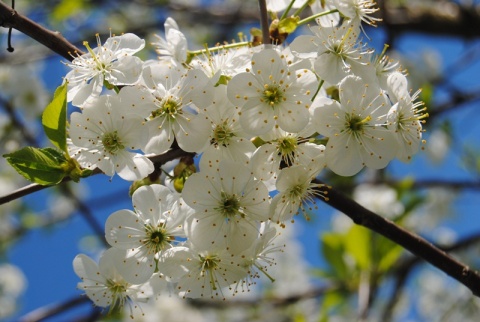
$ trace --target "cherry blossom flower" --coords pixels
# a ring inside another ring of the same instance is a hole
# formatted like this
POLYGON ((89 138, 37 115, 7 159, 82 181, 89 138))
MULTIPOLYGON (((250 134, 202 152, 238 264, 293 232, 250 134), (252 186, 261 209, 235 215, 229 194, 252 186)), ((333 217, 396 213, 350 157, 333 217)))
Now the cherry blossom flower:
POLYGON ((159 154, 166 152, 176 139, 179 147, 188 152, 201 151, 208 142, 208 138, 210 131, 210 123, 205 115, 199 114, 199 109, 204 108, 212 102, 212 90, 207 86, 211 84, 208 78, 201 70, 190 70, 186 73, 178 69, 160 63, 148 65, 145 69, 143 75, 143 79, 146 86, 137 96, 138 100, 143 105, 142 110, 148 104, 150 113, 147 117, 146 125, 149 130, 149 139, 145 147, 145 152, 159 154))
POLYGON ((315 198, 319 198, 328 199, 324 193, 318 189, 325 185, 313 182, 323 168, 323 164, 319 162, 313 162, 307 167, 297 165, 282 169, 276 182, 276 187, 279 193, 275 195, 272 201, 270 219, 277 223, 282 223, 290 219, 301 211, 308 220, 309 217, 308 212, 312 212, 316 208, 315 198))
POLYGON ((157 35, 155 36, 158 38, 158 42, 153 42, 152 45, 156 46, 156 51, 158 54, 160 60, 165 60, 176 65, 180 66, 187 61, 187 40, 185 36, 179 29, 178 25, 174 19, 169 16, 164 23, 165 31, 165 38, 157 35))
POLYGON ((224 159, 248 164, 251 156, 255 150, 255 145, 250 141, 248 136, 240 125, 237 109, 231 104, 226 95, 226 86, 221 85, 214 88, 214 97, 211 104, 203 111, 211 122, 210 143, 204 150, 200 162, 200 169, 213 168, 218 168, 218 163, 224 159))
POLYGON ((292 133, 286 132, 278 128, 274 128, 269 134, 261 137, 266 143, 257 148, 251 158, 251 167, 256 178, 265 182, 270 191, 274 189, 278 173, 282 166, 303 165, 305 166, 317 159, 324 159, 324 153, 325 147, 322 145, 310 143, 308 138, 314 134, 315 130, 309 126, 297 133, 292 133))
POLYGON ((145 140, 146 127, 142 126, 143 118, 135 113, 116 96, 100 96, 91 102, 81 113, 75 112, 71 114, 70 137, 76 151, 75 157, 84 168, 93 169, 97 167, 107 175, 112 176, 116 173, 122 178, 130 181, 143 179, 154 170, 153 164, 147 157, 133 151, 143 148, 145 140))
POLYGON ((282 129, 289 132, 298 132, 308 124, 310 116, 308 109, 310 105, 310 100, 316 89, 317 85, 316 77, 310 70, 304 69, 295 71, 290 69, 283 56, 273 49, 265 49, 253 55, 252 60, 252 69, 234 76, 228 84, 227 93, 230 100, 233 104, 241 107, 240 116, 240 122, 245 131, 254 135, 264 134, 271 130, 276 123, 282 129))
POLYGON ((390 106, 380 88, 366 84, 359 77, 347 76, 339 85, 340 102, 323 97, 319 98, 321 107, 314 110, 314 120, 317 124, 317 132, 329 138, 325 149, 326 164, 331 170, 340 175, 349 176, 356 174, 365 166, 375 169, 384 168, 394 157, 398 146, 391 131, 386 128, 387 122, 386 118, 390 106))
POLYGON ((233 284, 239 283, 248 276, 247 270, 241 266, 238 257, 233 257, 228 251, 218 249, 208 250, 197 248, 192 245, 186 245, 172 248, 167 251, 160 264, 161 270, 168 280, 175 282, 177 291, 181 297, 188 298, 197 298, 201 297, 212 298, 225 298, 224 292, 229 292, 234 294, 229 286, 233 284))
POLYGON ((372 15, 380 9, 374 7, 376 4, 374 0, 333 0, 335 6, 342 15, 347 18, 351 20, 353 24, 360 25, 364 22, 370 25, 375 25, 375 23, 382 20, 372 15))
POLYGON ((87 296, 93 301, 94 305, 101 307, 110 307, 111 312, 115 310, 123 308, 125 304, 129 304, 130 312, 132 316, 133 310, 138 309, 138 302, 145 302, 158 294, 165 285, 164 280, 158 274, 154 276, 152 280, 143 284, 134 284, 128 283, 118 271, 117 264, 123 260, 124 252, 115 248, 111 248, 103 252, 98 265, 89 257, 83 254, 77 255, 73 262, 73 266, 75 273, 83 280, 78 283, 78 288, 84 291, 87 296))
POLYGON ((108 217, 105 226, 105 234, 107 242, 113 247, 127 251, 125 260, 117 268, 127 281, 138 284, 145 282, 151 277, 155 270, 158 259, 166 249, 170 248, 176 239, 185 237, 183 222, 192 211, 182 200, 178 195, 174 194, 164 186, 154 184, 147 186, 142 186, 133 193, 132 198, 135 211, 125 210, 116 211, 108 217))
POLYGON ((196 173, 189 177, 185 184, 182 194, 186 203, 196 211, 189 219, 187 226, 187 236, 195 241, 195 245, 202 249, 217 247, 222 249, 226 248, 235 253, 248 248, 254 241, 258 233, 258 222, 267 220, 270 201, 267 188, 261 181, 255 179, 251 171, 245 166, 239 163, 223 160, 217 169, 196 173))
POLYGON ((371 51, 363 48, 362 45, 358 45, 357 38, 358 36, 351 26, 345 24, 340 27, 325 27, 315 26, 310 28, 315 35, 313 36, 303 35, 297 36, 290 46, 293 53, 303 59, 313 59, 315 73, 322 79, 332 84, 336 84, 348 75, 355 75, 370 79, 374 76, 375 71, 370 65, 368 58, 371 51))
POLYGON ((391 92, 393 93, 392 98, 396 103, 390 109, 387 116, 388 122, 388 127, 393 133, 398 144, 398 148, 395 157, 404 162, 409 162, 414 154, 418 152, 422 137, 422 124, 428 115, 423 107, 423 102, 415 102, 420 94, 420 91, 415 92, 411 97, 407 89, 407 78, 402 74, 397 72, 390 75, 387 80, 391 92))
POLYGON ((138 81, 141 75, 143 63, 139 57, 131 56, 144 48, 145 44, 144 40, 133 34, 129 33, 119 36, 109 37, 103 46, 97 33, 97 48, 91 49, 86 41, 84 44, 88 48, 88 53, 74 58, 73 61, 65 64, 72 69, 64 78, 68 83, 67 101, 72 101, 73 105, 81 107, 93 97, 99 96, 103 88, 105 81, 109 86, 126 85, 133 85, 138 81))

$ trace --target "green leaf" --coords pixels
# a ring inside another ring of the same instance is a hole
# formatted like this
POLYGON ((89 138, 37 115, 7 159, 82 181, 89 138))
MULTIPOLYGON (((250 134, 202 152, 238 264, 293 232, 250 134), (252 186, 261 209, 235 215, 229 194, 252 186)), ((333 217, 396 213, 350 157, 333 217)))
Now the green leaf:
POLYGON ((46 148, 40 149, 32 147, 26 147, 12 153, 4 155, 9 164, 20 174, 30 181, 43 185, 57 184, 65 177, 66 173, 62 164, 65 164, 66 160, 63 154, 52 148, 46 148))
POLYGON ((42 117, 42 125, 47 136, 54 146, 68 153, 66 141, 66 117, 67 95, 67 82, 57 88, 54 94, 54 98, 48 105, 44 111, 42 117))
POLYGON ((59 22, 74 16, 86 7, 86 4, 84 0, 78 0, 74 1, 68 0, 62 0, 55 6, 51 12, 51 17, 55 22, 59 22))
POLYGON ((332 269, 332 273, 336 278, 340 280, 344 280, 347 276, 347 266, 344 261, 343 257, 344 255, 344 247, 343 236, 335 233, 325 233, 321 236, 322 246, 322 252, 326 260, 330 265, 332 269))
POLYGON ((360 269, 369 269, 371 265, 371 255, 370 232, 365 228, 357 225, 353 225, 350 229, 345 237, 345 246, 346 252, 354 258, 357 264, 360 269))
POLYGON ((378 268, 377 268, 379 272, 386 272, 390 270, 400 257, 403 253, 403 249, 400 245, 394 244, 380 259, 378 264, 378 268))

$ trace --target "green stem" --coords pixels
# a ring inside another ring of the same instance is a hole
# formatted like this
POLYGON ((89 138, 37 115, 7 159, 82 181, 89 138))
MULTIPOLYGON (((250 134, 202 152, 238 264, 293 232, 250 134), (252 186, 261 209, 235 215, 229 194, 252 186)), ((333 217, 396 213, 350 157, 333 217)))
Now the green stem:
POLYGON ((288 13, 292 7, 296 0, 292 0, 289 5, 284 12, 281 17, 280 20, 282 20, 287 17, 288 13))
POLYGON ((324 82, 323 78, 319 83, 319 85, 314 95, 311 100, 313 102, 318 94, 320 90, 324 83, 324 82))
POLYGON ((334 10, 331 10, 319 13, 306 18, 301 20, 298 22, 298 26, 300 26, 308 23, 315 20, 315 19, 320 17, 323 16, 335 13, 339 12, 338 11, 337 9, 332 9, 334 10))
POLYGON ((241 42, 229 44, 222 45, 204 49, 193 51, 188 51, 187 54, 188 59, 190 59, 196 56, 214 51, 228 49, 242 47, 251 45, 251 42, 244 41, 246 42, 241 42))
POLYGON ((299 16, 303 11, 309 4, 312 1, 306 1, 303 5, 303 6, 297 9, 293 15, 294 16, 299 16))

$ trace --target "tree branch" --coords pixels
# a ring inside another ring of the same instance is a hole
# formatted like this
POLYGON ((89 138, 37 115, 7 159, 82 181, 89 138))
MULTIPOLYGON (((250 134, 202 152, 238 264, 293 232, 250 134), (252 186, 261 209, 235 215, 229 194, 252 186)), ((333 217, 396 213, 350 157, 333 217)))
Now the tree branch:
POLYGON ((354 201, 341 192, 327 186, 320 188, 322 192, 327 194, 328 198, 325 202, 334 208, 342 212, 352 219, 357 224, 365 227, 380 234, 396 243, 417 256, 423 259, 444 272, 469 288, 475 296, 480 297, 480 276, 477 271, 473 271, 467 266, 456 260, 444 251, 436 247, 421 237, 412 233, 397 225, 391 221, 376 214, 370 211, 354 201))
MULTIPOLYGON (((55 185, 42 185, 34 183, 18 189, 11 193, 0 197, 0 205, 20 198, 35 192, 54 186, 55 185)), ((187 155, 191 155, 191 153, 182 150, 178 148, 176 149, 172 149, 165 153, 164 154, 150 157, 148 158, 154 163, 158 163, 162 164, 187 155)), ((94 175, 102 173, 101 169, 95 168, 92 175, 94 175)), ((60 184, 71 181, 71 177, 65 177, 60 184)))
POLYGON ((21 32, 47 47, 56 53, 70 61, 74 58, 70 55, 76 53, 80 55, 84 53, 69 42, 58 32, 50 31, 39 24, 20 14, 0 1, 0 26, 7 28, 13 28, 21 32))

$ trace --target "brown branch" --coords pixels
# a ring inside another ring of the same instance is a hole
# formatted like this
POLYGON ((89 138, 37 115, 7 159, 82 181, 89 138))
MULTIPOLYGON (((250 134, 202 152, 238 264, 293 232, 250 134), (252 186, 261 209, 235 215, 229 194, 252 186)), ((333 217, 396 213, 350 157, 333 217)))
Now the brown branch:
POLYGON ((6 28, 13 28, 28 36, 47 47, 56 53, 70 61, 74 58, 70 55, 76 52, 79 54, 83 54, 83 52, 69 42, 58 32, 50 31, 39 24, 20 14, 0 1, 0 25, 6 28))
POLYGON ((473 271, 467 266, 453 258, 444 251, 433 245, 421 237, 408 231, 389 220, 370 211, 354 201, 341 192, 331 188, 323 187, 322 192, 327 193, 328 199, 326 203, 350 217, 356 224, 360 225, 380 234, 396 243, 415 255, 423 259, 444 272, 469 288, 475 296, 480 297, 480 276, 477 271, 473 271))

